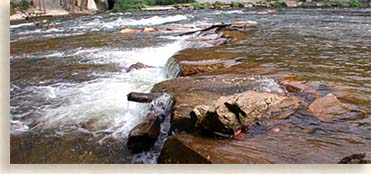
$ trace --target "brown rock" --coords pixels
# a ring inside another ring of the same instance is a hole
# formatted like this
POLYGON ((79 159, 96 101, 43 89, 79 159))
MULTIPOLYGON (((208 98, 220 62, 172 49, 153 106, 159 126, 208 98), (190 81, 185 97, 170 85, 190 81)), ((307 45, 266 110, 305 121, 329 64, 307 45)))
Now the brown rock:
POLYGON ((186 30, 189 30, 193 28, 194 27, 167 27, 166 30, 169 31, 186 30))
POLYGON ((308 109, 322 121, 325 122, 331 122, 351 111, 350 107, 342 103, 338 100, 336 96, 331 93, 321 98, 316 99, 311 105, 309 105, 308 109))
POLYGON ((195 127, 207 131, 233 135, 240 129, 244 127, 249 127, 259 121, 263 121, 278 115, 284 111, 289 109, 294 110, 299 107, 300 99, 292 96, 288 96, 265 92, 248 91, 229 96, 220 97, 216 102, 208 105, 199 105, 194 108, 191 114, 191 116, 195 117, 196 123, 195 127))
POLYGON ((214 70, 224 68, 224 64, 222 63, 218 63, 206 65, 202 65, 188 64, 181 64, 183 63, 179 64, 180 70, 180 76, 189 76, 205 72, 209 72, 214 70))
POLYGON ((159 93, 166 92, 174 95, 175 104, 171 118, 171 131, 179 132, 184 131, 190 131, 194 130, 195 120, 191 119, 190 113, 194 108, 196 106, 210 103, 216 100, 220 97, 250 90, 261 91, 283 92, 279 85, 271 79, 267 79, 256 77, 250 77, 245 75, 231 74, 223 74, 225 75, 207 76, 200 76, 182 77, 162 82, 155 85, 151 92, 159 93))
POLYGON ((161 152, 158 161, 158 163, 163 164, 210 164, 211 162, 204 156, 200 154, 192 149, 186 144, 181 141, 183 140, 178 138, 178 137, 183 135, 171 136, 167 139, 161 152))
POLYGON ((142 31, 138 29, 134 29, 126 28, 128 29, 124 29, 119 32, 123 34, 132 33, 138 33, 142 31))
POLYGON ((287 91, 293 93, 306 93, 312 95, 316 97, 320 97, 323 96, 319 93, 313 88, 303 83, 303 82, 292 79, 285 79, 281 81, 281 82, 284 86, 287 91))
POLYGON ((160 30, 158 29, 147 27, 146 26, 143 30, 143 32, 157 32, 160 30))
POLYGON ((132 129, 129 134, 128 141, 127 145, 129 150, 133 153, 139 153, 146 150, 150 149, 155 143, 160 133, 161 122, 159 117, 155 114, 151 112, 145 117, 144 121, 132 129))
POLYGON ((134 64, 129 67, 128 66, 127 72, 132 72, 130 71, 146 68, 150 68, 153 66, 146 65, 142 63, 138 62, 134 64))
POLYGON ((242 28, 250 27, 258 25, 257 24, 257 22, 253 21, 239 21, 241 22, 237 22, 231 23, 231 27, 242 28))

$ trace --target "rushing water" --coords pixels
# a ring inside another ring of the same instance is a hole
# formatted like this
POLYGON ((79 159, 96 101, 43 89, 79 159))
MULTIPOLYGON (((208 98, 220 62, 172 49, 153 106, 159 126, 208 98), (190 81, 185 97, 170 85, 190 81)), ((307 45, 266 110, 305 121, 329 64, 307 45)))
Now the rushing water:
MULTIPOLYGON (((252 62, 275 69, 281 74, 299 77, 312 85, 323 84, 332 87, 337 95, 371 113, 369 105, 371 101, 371 56, 371 9, 285 9, 278 13, 270 14, 260 13, 258 9, 245 9, 226 11, 210 10, 104 14, 88 16, 52 19, 43 22, 58 26, 52 29, 38 29, 33 23, 10 25, 11 39, 11 106, 12 162, 17 163, 83 163, 131 163, 131 157, 124 147, 129 131, 142 120, 149 105, 127 102, 126 95, 130 92, 148 92, 155 83, 168 79, 164 66, 168 59, 179 50, 194 46, 181 37, 175 37, 176 32, 147 33, 137 34, 118 34, 122 28, 141 28, 146 26, 162 28, 169 26, 182 26, 201 27, 216 23, 251 20, 258 22, 258 27, 248 39, 232 47, 224 47, 224 51, 237 52, 246 57, 252 62), (137 61, 153 67, 127 72, 126 69, 137 61), (85 143, 77 148, 71 137, 80 137, 85 143), (111 146, 109 142, 117 140, 121 143, 111 146), (44 139, 52 139, 57 144, 49 143, 44 139), (111 147, 119 147, 117 151, 109 151, 111 147), (40 157, 40 151, 50 151, 40 157), (27 143, 27 136, 34 139, 27 143), (88 158, 91 150, 94 157, 88 158), (109 148, 107 153, 100 149, 109 148), (62 157, 68 155, 73 157, 62 157)), ((370 131, 369 118, 362 119, 370 131)), ((141 161, 135 158, 135 162, 141 161)))

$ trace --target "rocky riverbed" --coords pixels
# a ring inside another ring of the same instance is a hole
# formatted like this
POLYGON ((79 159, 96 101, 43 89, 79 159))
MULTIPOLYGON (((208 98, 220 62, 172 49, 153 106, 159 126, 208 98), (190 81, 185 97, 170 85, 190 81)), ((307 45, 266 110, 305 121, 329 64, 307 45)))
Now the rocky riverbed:
POLYGON ((370 90, 369 63, 371 28, 371 9, 286 9, 273 13, 261 13, 260 9, 253 8, 240 10, 201 10, 190 13, 186 11, 155 11, 139 13, 113 14, 65 18, 45 22, 57 23, 57 29, 40 29, 32 24, 18 24, 11 27, 11 163, 339 163, 366 163, 370 149, 370 90), (150 103, 129 102, 127 96, 130 92, 155 93, 155 100, 142 100, 150 103), (126 29, 132 29, 138 32, 121 32, 126 29))

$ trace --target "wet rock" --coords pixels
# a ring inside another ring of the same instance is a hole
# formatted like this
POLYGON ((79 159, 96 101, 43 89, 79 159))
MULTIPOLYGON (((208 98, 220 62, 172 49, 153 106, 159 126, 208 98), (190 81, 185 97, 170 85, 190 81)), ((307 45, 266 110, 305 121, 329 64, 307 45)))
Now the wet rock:
POLYGON ((209 164, 212 162, 207 159, 207 157, 203 156, 196 151, 189 147, 184 142, 183 144, 182 139, 178 138, 182 136, 183 135, 178 135, 176 136, 170 136, 166 141, 158 159, 158 163, 161 164, 209 164))
POLYGON ((179 64, 180 70, 180 76, 189 76, 205 72, 209 72, 214 70, 224 68, 224 64, 222 63, 217 63, 205 65, 201 65, 191 64, 181 63, 179 64))
POLYGON ((286 78, 286 79, 281 80, 282 86, 283 84, 285 88, 288 92, 293 93, 301 94, 305 93, 305 94, 314 96, 316 98, 323 96, 313 88, 307 85, 303 82, 293 79, 286 78))
POLYGON ((344 158, 338 162, 340 163, 338 164, 371 164, 371 153, 369 152, 365 153, 361 153, 353 154, 344 158))
POLYGON ((209 103, 216 100, 222 96, 230 95, 250 90, 259 91, 267 91, 279 93, 283 93, 283 91, 279 85, 273 80, 262 77, 249 77, 245 75, 231 74, 223 74, 225 75, 209 76, 202 76, 182 77, 166 81, 156 84, 152 90, 152 92, 156 92, 160 93, 165 92, 170 93, 174 95, 175 104, 171 118, 171 131, 177 132, 194 130, 195 120, 192 120, 190 114, 195 106, 209 103))
POLYGON ((308 109, 322 121, 325 122, 331 122, 335 120, 344 116, 344 114, 351 112, 351 108, 345 104, 341 103, 337 98, 336 96, 331 93, 323 97, 317 99, 310 105, 309 105, 308 109))
POLYGON ((239 28, 246 28, 254 26, 258 25, 257 24, 257 22, 253 21, 241 21, 232 23, 231 24, 230 26, 232 27, 239 28))
POLYGON ((127 68, 127 72, 129 72, 140 69, 147 68, 152 68, 152 66, 146 65, 142 63, 138 62, 132 65, 127 68))
POLYGON ((143 151, 148 150, 154 145, 160 133, 161 122, 159 117, 154 113, 150 112, 145 118, 144 121, 132 129, 129 134, 128 141, 127 145, 129 150, 133 153, 139 153, 143 151))
POLYGON ((195 127, 210 132, 214 132, 231 135, 236 134, 241 128, 250 127, 257 122, 266 120, 289 110, 294 111, 299 105, 300 99, 292 96, 288 96, 265 92, 248 91, 229 96, 220 97, 216 102, 208 105, 199 105, 195 107, 191 113, 191 115, 196 121, 195 127))
POLYGON ((134 33, 138 33, 142 31, 138 29, 134 29, 126 28, 128 29, 124 29, 119 32, 123 34, 134 33))
POLYGON ((166 30, 168 31, 172 31, 185 30, 189 30, 194 28, 192 27, 167 27, 166 30))

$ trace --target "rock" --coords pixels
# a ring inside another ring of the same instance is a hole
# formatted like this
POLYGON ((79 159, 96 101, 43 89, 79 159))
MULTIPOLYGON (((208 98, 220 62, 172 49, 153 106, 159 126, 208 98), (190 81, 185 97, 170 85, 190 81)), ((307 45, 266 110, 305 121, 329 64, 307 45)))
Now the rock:
POLYGON ((365 153, 361 153, 353 154, 344 158, 338 162, 340 163, 338 164, 371 164, 371 153, 369 152, 365 153))
MULTIPOLYGON (((305 131, 309 128, 318 129, 319 125, 315 124, 307 125, 304 120, 298 120, 298 117, 292 117, 278 122, 273 122, 272 125, 263 125, 250 129, 243 139, 238 140, 230 139, 219 139, 202 136, 194 133, 183 133, 170 136, 165 143, 157 163, 202 163, 225 164, 264 164, 268 163, 281 164, 334 164, 339 162, 344 156, 344 154, 353 154, 359 152, 370 152, 370 141, 366 139, 358 138, 357 132, 361 129, 357 128, 351 129, 351 132, 332 132, 330 136, 320 136, 313 134, 309 134, 305 131), (263 130, 272 130, 281 125, 279 132, 263 130), (356 143, 348 140, 356 140, 360 142, 356 143), (256 133, 253 132, 261 130, 256 133)), ((327 132, 331 130, 330 126, 321 126, 320 130, 327 132)), ((337 125, 341 127, 345 125, 337 125)))
POLYGON ((158 159, 158 163, 161 164, 209 164, 212 162, 205 157, 198 153, 182 142, 183 141, 177 137, 181 136, 183 135, 175 136, 170 136, 166 141, 158 159))
POLYGON ((224 134, 233 135, 242 128, 246 127, 250 127, 257 122, 266 120, 286 111, 290 110, 294 110, 298 108, 300 101, 299 97, 287 96, 273 93, 250 91, 244 92, 229 96, 222 96, 214 103, 211 102, 209 105, 199 105, 194 108, 191 115, 196 121, 195 127, 210 132, 215 132, 224 134))
POLYGON ((307 85, 300 81, 298 81, 294 79, 283 79, 282 81, 281 79, 282 86, 283 84, 285 88, 288 92, 295 93, 299 93, 297 94, 303 93, 307 94, 312 95, 316 98, 323 96, 319 93, 313 88, 307 85))
POLYGON ((246 75, 230 74, 225 74, 221 75, 197 76, 186 77, 182 77, 162 82, 155 85, 151 92, 158 93, 166 92, 174 95, 175 104, 171 118, 171 131, 177 132, 188 131, 194 131, 195 120, 192 120, 190 114, 195 106, 210 103, 211 101, 215 101, 222 96, 230 95, 250 90, 259 91, 269 91, 279 93, 283 93, 283 89, 273 80, 262 77, 250 77, 246 75))
POLYGON ((224 64, 222 63, 218 63, 202 65, 192 64, 180 63, 179 65, 180 69, 180 73, 179 76, 189 76, 205 72, 209 72, 217 69, 224 68, 224 64))
POLYGON ((253 3, 249 2, 243 2, 243 7, 246 8, 252 8, 254 6, 253 3))
POLYGON ((253 21, 239 21, 241 22, 237 22, 231 23, 231 27, 241 28, 245 28, 255 26, 257 25, 257 22, 253 21))
POLYGON ((128 29, 124 29, 119 32, 123 34, 132 33, 138 33, 142 31, 138 29, 134 29, 126 28, 128 29))
POLYGON ((288 0, 290 1, 286 1, 285 3, 287 7, 297 7, 298 5, 296 1, 294 0, 288 0))
POLYGON ((129 150, 133 153, 139 153, 143 151, 149 150, 155 143, 160 133, 161 122, 159 117, 155 114, 155 113, 152 112, 148 113, 143 122, 138 125, 131 130, 129 134, 128 141, 127 145, 129 150))
POLYGON ((345 114, 349 112, 351 112, 351 108, 348 106, 342 103, 338 100, 336 96, 331 93, 323 97, 317 99, 308 107, 309 111, 310 111, 322 121, 325 122, 331 122, 341 117, 345 114))
POLYGON ((167 27, 166 30, 169 31, 186 30, 189 30, 194 28, 192 27, 167 27))
POLYGON ((147 68, 152 68, 152 66, 146 65, 142 63, 138 62, 134 64, 133 64, 127 68, 127 72, 129 72, 140 69, 147 68))
POLYGON ((157 32, 160 30, 158 29, 157 29, 149 27, 145 27, 143 30, 143 32, 157 32))

